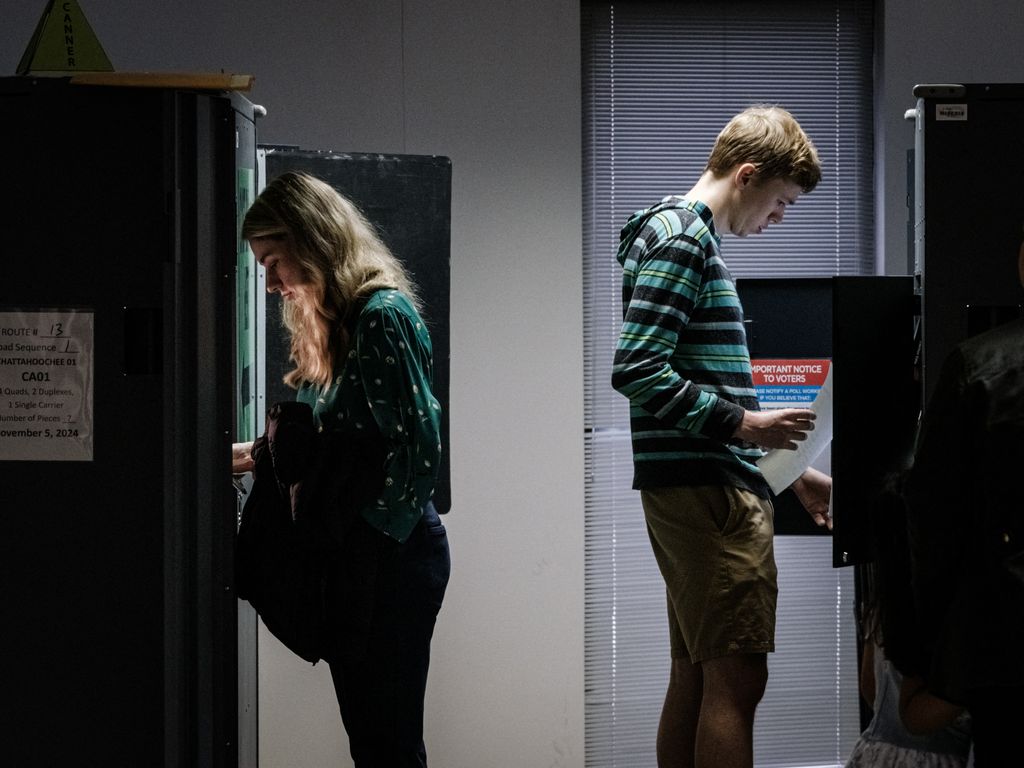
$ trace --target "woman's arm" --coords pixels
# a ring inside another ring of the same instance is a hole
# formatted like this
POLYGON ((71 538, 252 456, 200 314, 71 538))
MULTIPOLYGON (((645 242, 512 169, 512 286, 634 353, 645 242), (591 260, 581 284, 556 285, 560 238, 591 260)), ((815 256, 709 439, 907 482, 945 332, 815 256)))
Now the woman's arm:
POLYGON ((361 319, 356 334, 356 348, 362 385, 376 423, 388 446, 385 486, 377 505, 395 509, 405 506, 420 510, 431 497, 440 465, 440 406, 431 390, 432 366, 429 333, 413 307, 398 291, 375 295, 361 319))
POLYGON ((917 676, 908 675, 903 677, 900 692, 900 717, 907 730, 916 734, 925 734, 951 724, 964 709, 935 695, 927 689, 924 679, 917 676))

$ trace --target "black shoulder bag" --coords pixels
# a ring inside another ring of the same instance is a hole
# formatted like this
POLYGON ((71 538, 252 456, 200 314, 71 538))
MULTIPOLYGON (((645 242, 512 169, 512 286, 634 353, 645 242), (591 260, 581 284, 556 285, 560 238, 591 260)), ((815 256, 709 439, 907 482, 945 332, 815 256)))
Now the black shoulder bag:
POLYGON ((254 482, 244 508, 236 541, 235 566, 237 596, 250 602, 272 634, 297 655, 313 664, 328 656, 327 587, 332 561, 340 556, 346 533, 360 510, 377 498, 384 481, 385 445, 376 429, 367 435, 337 432, 317 433, 310 406, 296 402, 282 402, 269 409, 266 433, 253 444, 254 482))

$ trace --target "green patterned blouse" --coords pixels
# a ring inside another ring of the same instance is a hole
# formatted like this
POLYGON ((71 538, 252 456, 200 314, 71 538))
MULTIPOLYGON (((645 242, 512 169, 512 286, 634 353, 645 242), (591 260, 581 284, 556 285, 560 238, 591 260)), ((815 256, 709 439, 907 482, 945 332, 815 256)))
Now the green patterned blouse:
POLYGON ((308 384, 299 389, 296 399, 311 406, 320 429, 359 430, 377 427, 387 443, 386 478, 382 494, 375 503, 362 510, 363 517, 377 529, 399 541, 407 538, 420 518, 424 507, 433 494, 441 454, 440 435, 440 404, 432 393, 432 345, 426 325, 409 299, 398 290, 384 289, 373 294, 360 313, 348 357, 336 366, 334 382, 323 391, 308 384))

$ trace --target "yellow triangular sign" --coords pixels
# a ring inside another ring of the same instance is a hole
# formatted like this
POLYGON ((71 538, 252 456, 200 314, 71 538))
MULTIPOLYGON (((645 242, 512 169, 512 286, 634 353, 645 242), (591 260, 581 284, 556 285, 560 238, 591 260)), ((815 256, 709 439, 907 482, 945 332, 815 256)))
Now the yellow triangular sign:
POLYGON ((18 74, 96 71, 113 71, 113 67, 76 0, 50 0, 16 69, 18 74))

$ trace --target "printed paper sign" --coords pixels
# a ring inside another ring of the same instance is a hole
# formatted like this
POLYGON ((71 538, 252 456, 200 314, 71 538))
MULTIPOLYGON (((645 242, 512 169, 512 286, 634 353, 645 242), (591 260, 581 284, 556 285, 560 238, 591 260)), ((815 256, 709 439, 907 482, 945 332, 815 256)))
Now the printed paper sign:
POLYGON ((758 398, 762 408, 806 407, 813 402, 829 371, 830 359, 757 359, 752 361, 753 379, 758 398))
POLYGON ((68 310, 17 311, 3 309, 0 313, 0 461, 22 460, 37 461, 91 461, 93 457, 93 357, 94 316, 92 311, 68 310))
POLYGON ((762 409, 771 409, 797 407, 810 408, 816 412, 815 426, 804 441, 798 443, 796 450, 771 450, 757 463, 773 492, 778 494, 791 485, 810 465, 826 474, 830 473, 830 457, 825 450, 832 440, 832 421, 831 362, 826 359, 759 359, 752 362, 755 387, 762 409))

